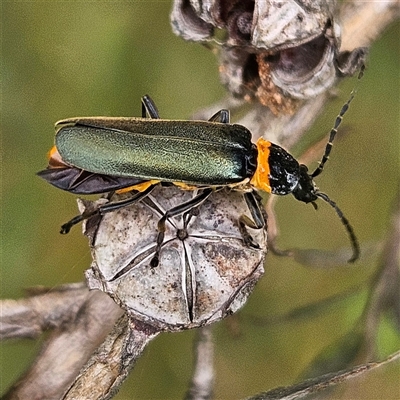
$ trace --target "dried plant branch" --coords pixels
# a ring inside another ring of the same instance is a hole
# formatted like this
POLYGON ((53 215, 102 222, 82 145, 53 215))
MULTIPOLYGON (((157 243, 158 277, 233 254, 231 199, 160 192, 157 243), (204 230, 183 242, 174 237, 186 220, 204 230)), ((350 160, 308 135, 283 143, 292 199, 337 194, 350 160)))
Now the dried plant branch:
POLYGON ((248 400, 292 400, 304 398, 306 396, 312 394, 314 395, 332 387, 358 377, 362 374, 375 369, 397 361, 400 359, 400 352, 396 352, 388 357, 384 360, 379 362, 373 362, 357 366, 351 369, 328 374, 304 381, 299 384, 287 387, 277 388, 270 391, 253 396, 248 398, 248 400))
POLYGON ((212 326, 206 326, 198 330, 196 339, 194 353, 195 351, 195 359, 194 370, 190 387, 186 397, 189 400, 206 400, 212 398, 214 378, 213 357, 214 359, 214 348, 212 334, 212 326))
MULTIPOLYGON (((86 295, 79 308, 75 306, 73 318, 68 318, 68 323, 61 325, 53 331, 41 350, 34 363, 25 374, 8 392, 4 398, 9 399, 59 399, 78 373, 82 366, 96 349, 103 341, 122 312, 122 311, 106 294, 96 291, 89 292, 86 288, 86 295)), ((65 319, 60 310, 64 310, 59 301, 55 301, 59 308, 58 313, 65 319)), ((74 299, 75 289, 69 296, 74 299)), ((55 296, 60 293, 56 291, 55 296)))
POLYGON ((160 333, 150 326, 134 320, 129 319, 125 313, 119 320, 112 331, 101 346, 95 352, 83 368, 71 386, 61 399, 81 399, 89 398, 93 400, 98 399, 109 399, 113 397, 135 363, 141 355, 146 345, 160 333))
POLYGON ((382 33, 391 23, 400 17, 400 3, 396 0, 370 1, 352 0, 354 1, 344 2, 341 8, 340 13, 343 34, 341 50, 351 50, 357 47, 370 46, 382 33))
POLYGON ((35 288, 27 291, 30 296, 19 300, 4 300, 0 302, 1 315, 0 318, 0 340, 15 338, 35 338, 45 331, 49 329, 59 328, 62 324, 67 324, 75 319, 77 313, 88 299, 89 291, 83 283, 64 285, 51 289, 45 288, 35 288))

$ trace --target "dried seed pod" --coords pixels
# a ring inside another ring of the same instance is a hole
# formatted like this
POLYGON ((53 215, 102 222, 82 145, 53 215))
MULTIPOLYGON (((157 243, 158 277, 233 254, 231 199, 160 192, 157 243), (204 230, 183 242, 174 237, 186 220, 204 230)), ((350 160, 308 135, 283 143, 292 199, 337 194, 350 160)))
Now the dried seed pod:
MULTIPOLYGON (((250 248, 244 244, 236 220, 248 210, 241 193, 221 191, 214 193, 193 213, 168 219, 165 240, 161 252, 159 265, 154 269, 148 265, 154 253, 158 220, 165 211, 193 197, 193 192, 183 191, 176 187, 165 187, 159 186, 147 198, 130 206, 88 221, 85 234, 89 236, 93 259, 92 267, 86 272, 89 288, 105 291, 132 317, 147 323, 161 330, 173 331, 203 326, 219 320, 239 309, 244 303, 263 272, 263 262, 266 251, 266 229, 251 230, 251 235, 260 248, 250 248)), ((81 210, 95 205, 90 202, 81 202, 81 210)))
POLYGON ((336 20, 336 2, 327 0, 323 1, 293 0, 284 2, 276 0, 236 1, 227 2, 219 0, 197 1, 175 0, 171 16, 173 31, 187 40, 206 42, 213 42, 219 46, 220 72, 222 81, 234 96, 248 100, 256 99, 276 113, 292 113, 296 108, 298 100, 308 99, 316 96, 334 85, 337 76, 351 75, 363 64, 366 56, 366 48, 355 49, 353 52, 339 53, 340 43, 340 28, 336 20))

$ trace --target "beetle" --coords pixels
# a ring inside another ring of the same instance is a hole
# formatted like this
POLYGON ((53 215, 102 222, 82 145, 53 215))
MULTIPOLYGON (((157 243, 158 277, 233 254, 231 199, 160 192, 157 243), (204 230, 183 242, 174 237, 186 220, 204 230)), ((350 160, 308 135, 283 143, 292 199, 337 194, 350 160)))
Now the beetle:
POLYGON ((155 255, 150 263, 152 267, 157 266, 164 237, 166 219, 187 212, 200 206, 214 190, 227 188, 242 191, 253 219, 243 215, 238 221, 244 242, 251 247, 257 247, 245 227, 260 229, 266 225, 266 214, 262 207, 259 191, 280 195, 293 194, 297 200, 317 206, 315 202, 319 197, 333 207, 348 232, 354 253, 348 262, 354 262, 359 256, 360 251, 358 242, 352 227, 335 202, 317 188, 313 180, 322 172, 332 148, 332 142, 345 113, 354 97, 353 91, 337 116, 321 161, 313 173, 309 174, 307 168, 281 147, 262 138, 253 144, 249 130, 243 126, 230 123, 229 110, 220 110, 207 121, 168 120, 160 118, 156 105, 148 95, 142 97, 142 117, 79 117, 62 120, 56 123, 55 144, 49 153, 49 163, 47 168, 37 174, 56 187, 75 194, 86 194, 134 191, 134 195, 129 199, 100 206, 97 210, 77 216, 62 226, 61 233, 68 233, 73 225, 95 214, 103 214, 145 198, 157 184, 173 184, 185 190, 199 190, 193 199, 169 210, 159 220, 155 255))

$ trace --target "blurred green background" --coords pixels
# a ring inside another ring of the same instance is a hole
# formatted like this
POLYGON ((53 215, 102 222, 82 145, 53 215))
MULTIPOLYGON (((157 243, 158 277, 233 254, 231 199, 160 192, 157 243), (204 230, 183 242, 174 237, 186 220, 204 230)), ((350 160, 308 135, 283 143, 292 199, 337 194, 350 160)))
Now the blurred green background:
MULTIPOLYGON (((140 116, 140 96, 151 93, 163 118, 188 118, 193 112, 218 100, 225 94, 220 84, 215 56, 202 46, 185 42, 172 34, 169 24, 170 1, 93 2, 33 2, 4 2, 2 6, 2 185, 1 298, 18 298, 24 295, 23 288, 39 285, 52 286, 83 280, 83 271, 91 265, 87 242, 78 227, 66 237, 58 234, 60 225, 77 213, 74 196, 57 190, 35 176, 36 172, 46 166, 46 153, 53 143, 54 123, 61 118, 85 115, 140 116)), ((296 382, 300 374, 322 349, 348 332, 361 313, 366 299, 366 288, 314 314, 283 322, 262 323, 262 319, 284 314, 366 282, 376 271, 379 254, 375 253, 358 263, 330 269, 307 268, 292 261, 268 255, 265 275, 239 316, 215 325, 216 359, 216 381, 215 394, 217 398, 239 398, 264 390, 296 382), (239 327, 239 335, 234 334, 232 321, 239 327)), ((346 134, 338 138, 325 173, 318 180, 318 185, 336 201, 348 216, 364 246, 374 245, 384 238, 399 180, 399 84, 400 24, 394 24, 372 48, 367 71, 344 123, 346 134)), ((148 348, 115 399, 181 398, 186 390, 192 368, 192 343, 195 331, 173 334, 162 334, 148 348)), ((347 237, 332 210, 322 204, 318 212, 287 197, 278 201, 277 210, 281 232, 280 243, 282 247, 338 248, 348 246, 347 237)), ((40 346, 38 342, 25 340, 2 343, 0 385, 2 393, 25 369, 34 358, 40 346)), ((330 129, 338 111, 355 84, 355 79, 347 79, 339 88, 337 99, 331 102, 302 145, 322 136, 330 129)), ((368 386, 365 381, 359 389, 360 398, 373 398, 373 390, 384 390, 388 399, 398 388, 397 367, 381 375, 371 375, 368 386)), ((395 333, 393 321, 388 318, 383 321, 379 337, 379 356, 383 357, 400 347, 399 335, 395 333)))

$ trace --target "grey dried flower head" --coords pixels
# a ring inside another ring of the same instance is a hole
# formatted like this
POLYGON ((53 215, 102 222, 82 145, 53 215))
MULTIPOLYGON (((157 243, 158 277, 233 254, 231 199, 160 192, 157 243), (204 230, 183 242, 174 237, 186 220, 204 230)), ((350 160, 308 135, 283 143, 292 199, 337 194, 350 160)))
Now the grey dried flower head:
MULTIPOLYGON (((176 187, 163 187, 159 186, 147 198, 133 205, 105 215, 100 219, 88 221, 85 234, 90 238, 93 261, 91 269, 86 272, 89 288, 105 291, 132 317, 147 323, 161 330, 180 330, 202 326, 215 322, 236 311, 243 305, 254 286, 263 273, 263 262, 266 251, 266 229, 252 230, 251 235, 260 248, 250 248, 244 244, 237 223, 239 216, 249 211, 241 193, 221 191, 213 193, 195 212, 167 220, 167 230, 158 266, 152 269, 149 264, 154 252, 157 233, 157 223, 163 212, 191 198, 194 192, 181 190, 176 187)), ((93 203, 80 203, 83 208, 92 207, 93 203)))

